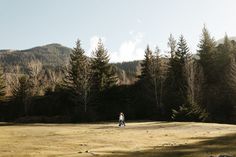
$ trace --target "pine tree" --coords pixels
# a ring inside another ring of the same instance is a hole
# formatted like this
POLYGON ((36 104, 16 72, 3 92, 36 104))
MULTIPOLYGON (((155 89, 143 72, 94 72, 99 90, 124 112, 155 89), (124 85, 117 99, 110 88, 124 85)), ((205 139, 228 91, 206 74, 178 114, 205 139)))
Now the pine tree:
POLYGON ((96 92, 100 92, 106 90, 104 89, 108 89, 113 86, 116 85, 117 82, 117 78, 115 74, 115 70, 111 64, 109 64, 109 57, 107 53, 107 51, 104 47, 103 43, 102 42, 100 38, 96 49, 93 53, 93 56, 91 61, 92 73, 93 91, 96 92))
POLYGON ((144 59, 141 64, 141 71, 140 80, 143 81, 150 81, 152 79, 153 71, 153 53, 150 48, 148 44, 147 47, 145 51, 144 59))
POLYGON ((162 84, 163 74, 161 68, 161 60, 159 55, 160 51, 160 50, 157 46, 153 56, 153 64, 152 62, 153 69, 152 67, 153 71, 152 77, 154 88, 155 97, 156 107, 159 109, 163 108, 162 107, 161 103, 163 102, 161 102, 162 96, 162 84))
POLYGON ((227 119, 226 119, 228 122, 229 118, 233 117, 233 114, 235 114, 236 98, 236 57, 235 59, 236 51, 236 42, 234 41, 230 41, 228 38, 228 42, 230 42, 230 54, 229 52, 230 61, 229 65, 225 71, 226 72, 225 79, 226 84, 229 90, 227 97, 229 103, 228 107, 228 111, 225 112, 227 112, 226 115, 228 115, 227 119))
POLYGON ((199 47, 198 54, 200 58, 199 62, 203 69, 203 70, 205 81, 206 84, 211 83, 209 82, 216 80, 213 78, 215 78, 214 74, 212 72, 212 67, 214 63, 213 64, 214 59, 213 58, 216 51, 216 43, 214 39, 214 38, 211 37, 210 34, 205 26, 204 27, 202 31, 202 34, 200 42, 198 46, 199 47))
POLYGON ((172 115, 172 110, 177 110, 180 106, 188 103, 188 93, 187 89, 188 85, 185 67, 186 67, 188 56, 189 58, 189 50, 186 42, 183 36, 181 34, 179 41, 177 45, 177 50, 174 52, 172 52, 174 57, 170 58, 168 71, 167 73, 167 77, 165 81, 165 90, 164 99, 165 109, 166 115, 167 115, 169 119, 172 115))
POLYGON ((189 49, 187 45, 186 41, 183 36, 184 35, 181 35, 179 41, 177 45, 177 49, 175 57, 179 59, 181 59, 179 60, 183 63, 187 61, 185 60, 188 59, 189 55, 189 49))
POLYGON ((0 67, 0 101, 4 100, 5 95, 6 93, 5 89, 6 87, 5 83, 4 79, 5 81, 3 71, 0 67))
POLYGON ((215 76, 219 79, 214 84, 217 88, 217 90, 215 90, 217 94, 217 102, 213 103, 215 104, 207 107, 211 113, 211 118, 216 121, 228 121, 234 108, 236 99, 235 100, 236 92, 236 80, 235 82, 236 74, 236 67, 234 54, 236 51, 236 49, 233 49, 233 46, 227 35, 226 36, 225 34, 224 43, 217 46, 217 52, 215 55, 214 59, 215 65, 214 63, 215 68, 214 72, 215 76))
POLYGON ((178 44, 178 46, 176 54, 176 59, 177 63, 179 66, 179 75, 178 79, 179 81, 179 85, 177 85, 181 93, 182 100, 182 104, 187 104, 188 94, 187 88, 188 86, 186 71, 185 67, 186 67, 189 57, 189 49, 185 40, 183 36, 184 35, 181 35, 178 44))
POLYGON ((148 111, 147 112, 154 114, 152 115, 148 114, 152 117, 149 118, 156 118, 158 115, 160 118, 161 108, 161 81, 162 77, 161 70, 161 61, 159 57, 159 51, 158 46, 156 49, 154 53, 152 51, 148 45, 145 51, 144 59, 141 64, 141 74, 139 77, 139 84, 141 85, 142 91, 141 89, 142 96, 143 98, 146 102, 145 106, 148 111))
POLYGON ((135 100, 137 99, 136 112, 140 114, 140 116, 145 117, 153 118, 155 109, 155 98, 153 80, 153 73, 154 68, 152 67, 153 63, 153 53, 148 44, 145 50, 144 59, 141 63, 141 73, 138 77, 139 79, 135 86, 137 86, 139 90, 137 92, 137 97, 135 100))
POLYGON ((214 111, 214 106, 217 102, 217 93, 219 92, 219 88, 217 87, 218 77, 216 74, 217 72, 215 56, 216 52, 216 43, 209 33, 205 26, 204 27, 202 31, 202 35, 198 47, 199 47, 198 54, 200 58, 199 63, 202 69, 203 73, 203 83, 202 83, 200 92, 201 94, 199 104, 201 104, 204 109, 209 113, 209 118, 207 119, 210 119, 212 111, 213 109, 214 111))
POLYGON ((85 52, 81 47, 80 41, 79 39, 76 43, 76 47, 73 50, 71 55, 70 56, 70 64, 67 73, 68 73, 65 80, 64 79, 66 86, 67 87, 72 90, 72 96, 77 105, 77 107, 79 107, 83 106, 83 111, 86 113, 88 109, 88 105, 90 97, 91 79, 91 71, 89 62, 86 56, 85 57, 85 52))
POLYGON ((18 79, 18 83, 17 86, 16 86, 12 89, 13 101, 18 105, 20 112, 26 115, 28 115, 28 114, 30 110, 30 99, 32 95, 31 90, 32 87, 30 83, 28 78, 25 76, 23 76, 18 79))
POLYGON ((189 50, 187 46, 186 42, 183 37, 184 36, 181 36, 178 44, 178 48, 176 53, 176 57, 180 59, 179 60, 182 65, 182 75, 179 75, 179 80, 181 80, 180 84, 181 90, 179 91, 180 95, 179 95, 181 99, 182 96, 182 105, 181 105, 176 109, 177 108, 172 109, 172 119, 176 120, 193 121, 205 121, 208 117, 209 115, 205 108, 196 103, 195 102, 194 95, 195 89, 194 82, 195 84, 194 78, 195 80, 194 71, 196 67, 197 66, 193 66, 196 64, 194 59, 193 59, 189 53, 189 50))

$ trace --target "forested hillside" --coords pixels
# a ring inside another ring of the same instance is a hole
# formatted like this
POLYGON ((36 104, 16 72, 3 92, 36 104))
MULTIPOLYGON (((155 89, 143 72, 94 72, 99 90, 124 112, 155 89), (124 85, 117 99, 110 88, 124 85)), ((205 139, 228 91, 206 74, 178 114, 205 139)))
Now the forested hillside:
POLYGON ((57 44, 52 44, 27 50, 16 51, 4 50, 0 51, 0 61, 3 69, 0 74, 0 120, 8 121, 27 122, 82 122, 104 120, 112 120, 116 119, 119 112, 124 112, 128 119, 164 120, 221 122, 236 123, 236 42, 225 36, 223 42, 216 42, 204 26, 196 53, 191 52, 188 47, 188 43, 182 34, 177 41, 171 34, 168 40, 168 48, 169 58, 160 57, 160 51, 157 47, 154 51, 148 45, 144 52, 144 59, 140 61, 117 63, 110 63, 109 52, 100 39, 96 48, 90 57, 85 55, 85 51, 79 39, 73 49, 67 48, 57 44))
POLYGON ((63 67, 69 60, 69 56, 71 52, 72 52, 70 48, 65 47, 59 44, 51 44, 43 46, 42 46, 29 49, 25 50, 0 50, 0 60, 2 64, 2 66, 6 68, 6 72, 12 71, 11 70, 12 66, 19 65, 22 69, 23 70, 27 68, 27 64, 31 62, 32 61, 40 61, 44 67, 63 67))

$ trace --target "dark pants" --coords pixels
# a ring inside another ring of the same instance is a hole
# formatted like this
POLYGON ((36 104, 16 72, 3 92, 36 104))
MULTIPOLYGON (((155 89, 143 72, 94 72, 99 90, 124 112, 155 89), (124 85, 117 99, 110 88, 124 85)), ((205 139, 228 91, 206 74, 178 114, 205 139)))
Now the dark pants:
POLYGON ((121 120, 119 120, 119 126, 123 126, 121 125, 125 126, 125 121, 121 120))

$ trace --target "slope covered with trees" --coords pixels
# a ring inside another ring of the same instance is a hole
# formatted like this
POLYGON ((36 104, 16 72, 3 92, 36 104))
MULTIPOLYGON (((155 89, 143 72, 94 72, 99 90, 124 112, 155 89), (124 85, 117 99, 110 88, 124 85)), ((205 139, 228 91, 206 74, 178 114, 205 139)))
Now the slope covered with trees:
POLYGON ((4 71, 0 75, 0 119, 6 121, 29 122, 79 122, 105 120, 115 120, 120 112, 124 112, 127 119, 140 119, 190 121, 227 122, 229 123, 236 122, 236 60, 236 41, 230 40, 226 34, 223 43, 218 44, 204 26, 198 46, 197 55, 190 52, 187 42, 182 34, 176 41, 171 34, 168 42, 170 57, 160 57, 158 47, 154 50, 147 46, 144 53, 144 59, 140 61, 127 62, 114 64, 109 62, 109 52, 101 40, 98 43, 97 47, 92 54, 91 58, 85 56, 85 52, 79 40, 73 49, 66 48, 60 45, 54 44, 23 51, 13 51, 5 50, 0 52, 0 60, 4 71))

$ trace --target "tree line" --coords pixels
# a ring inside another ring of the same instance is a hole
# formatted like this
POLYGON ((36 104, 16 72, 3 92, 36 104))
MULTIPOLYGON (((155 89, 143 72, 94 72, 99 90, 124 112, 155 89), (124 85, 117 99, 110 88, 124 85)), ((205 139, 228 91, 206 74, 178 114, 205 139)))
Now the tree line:
MULTIPOLYGON (((168 40, 169 53, 169 57, 161 57, 158 46, 154 51, 148 45, 145 50, 144 59, 140 64, 141 70, 134 84, 124 85, 119 85, 117 70, 114 65, 109 63, 109 55, 101 40, 99 40, 97 47, 92 53, 92 57, 87 57, 79 39, 75 47, 70 55, 70 61, 63 71, 62 79, 49 83, 48 88, 42 88, 44 81, 43 76, 39 74, 40 68, 40 64, 32 63, 27 73, 21 76, 17 76, 13 83, 11 90, 11 95, 5 96, 6 85, 3 71, 0 75, 0 97, 1 101, 0 112, 0 116, 1 120, 8 121, 29 122, 33 121, 40 122, 82 122, 95 121, 116 120, 119 112, 124 112, 129 120, 160 120, 226 122, 230 123, 235 121, 236 109, 235 111, 236 101, 236 42, 230 39, 225 35, 223 44, 218 44, 210 34, 205 26, 202 31, 201 37, 196 55, 190 52, 186 40, 182 34, 177 41, 171 34, 168 40)), ((54 76, 54 80, 58 79, 54 76)))

